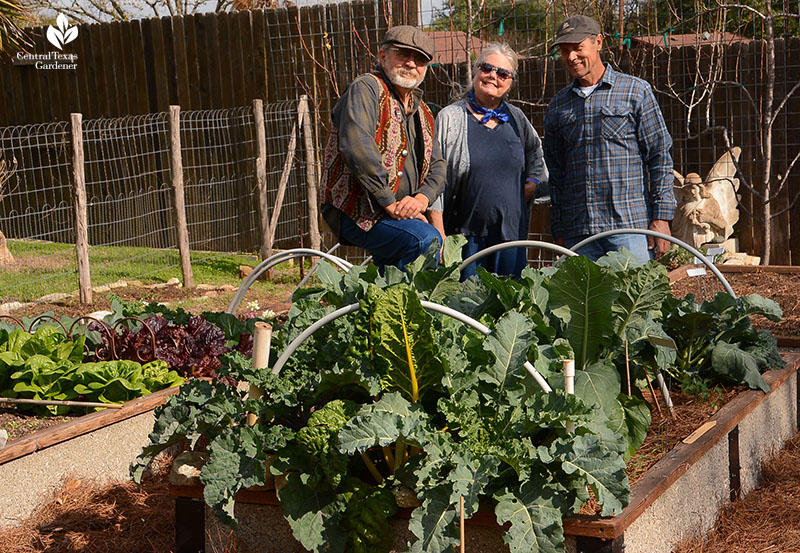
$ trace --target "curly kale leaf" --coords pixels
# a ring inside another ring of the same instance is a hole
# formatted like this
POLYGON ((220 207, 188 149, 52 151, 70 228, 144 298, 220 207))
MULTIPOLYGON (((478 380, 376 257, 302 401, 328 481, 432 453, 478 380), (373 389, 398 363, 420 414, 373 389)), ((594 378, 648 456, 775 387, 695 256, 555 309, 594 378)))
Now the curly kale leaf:
POLYGON ((348 495, 347 506, 342 518, 342 526, 348 534, 348 542, 346 550, 355 553, 388 553, 394 545, 393 534, 388 519, 398 511, 393 494, 388 490, 367 485, 352 477, 348 483, 356 485, 355 490, 348 495))

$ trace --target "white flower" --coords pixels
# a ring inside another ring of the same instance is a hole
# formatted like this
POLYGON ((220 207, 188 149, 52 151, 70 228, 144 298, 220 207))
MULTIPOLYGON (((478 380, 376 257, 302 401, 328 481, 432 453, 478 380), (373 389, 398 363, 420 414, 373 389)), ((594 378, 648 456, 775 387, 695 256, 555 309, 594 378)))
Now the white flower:
POLYGON ((247 303, 246 306, 247 311, 256 311, 260 309, 260 308, 259 304, 257 300, 254 300, 247 303))
POLYGON ((267 319, 276 317, 276 313, 273 310, 269 309, 265 309, 263 312, 261 317, 267 319))

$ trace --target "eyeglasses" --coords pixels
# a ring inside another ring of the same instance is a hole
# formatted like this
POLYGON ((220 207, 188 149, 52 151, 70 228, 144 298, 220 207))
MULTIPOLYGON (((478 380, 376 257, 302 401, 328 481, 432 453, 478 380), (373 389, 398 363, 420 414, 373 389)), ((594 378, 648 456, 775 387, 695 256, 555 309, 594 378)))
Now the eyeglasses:
POLYGON ((489 74, 494 71, 499 79, 503 81, 513 77, 513 73, 506 69, 494 66, 485 62, 481 62, 483 63, 478 64, 478 69, 484 74, 489 74))
POLYGON ((409 49, 392 46, 390 49, 395 52, 398 57, 405 62, 412 59, 417 66, 423 66, 429 64, 429 59, 423 54, 419 52, 409 49))

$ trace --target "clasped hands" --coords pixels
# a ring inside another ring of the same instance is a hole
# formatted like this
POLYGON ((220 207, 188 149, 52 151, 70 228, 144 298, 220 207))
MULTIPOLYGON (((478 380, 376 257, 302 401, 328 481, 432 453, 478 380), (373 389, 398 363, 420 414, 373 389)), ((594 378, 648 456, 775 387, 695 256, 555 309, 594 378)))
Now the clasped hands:
POLYGON ((407 196, 384 207, 385 211, 395 220, 419 219, 428 222, 424 215, 428 205, 428 198, 423 194, 419 193, 412 196, 407 196))

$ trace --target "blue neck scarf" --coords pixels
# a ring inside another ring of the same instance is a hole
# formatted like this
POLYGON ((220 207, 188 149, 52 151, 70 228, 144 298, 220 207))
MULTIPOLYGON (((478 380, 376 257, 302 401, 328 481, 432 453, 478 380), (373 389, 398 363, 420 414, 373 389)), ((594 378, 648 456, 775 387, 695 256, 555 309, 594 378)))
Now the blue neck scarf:
POLYGON ((467 94, 468 105, 477 113, 483 115, 481 119, 481 123, 484 124, 491 120, 494 116, 501 124, 509 121, 509 116, 506 103, 503 100, 497 110, 487 109, 480 105, 476 100, 473 91, 469 91, 467 94))

